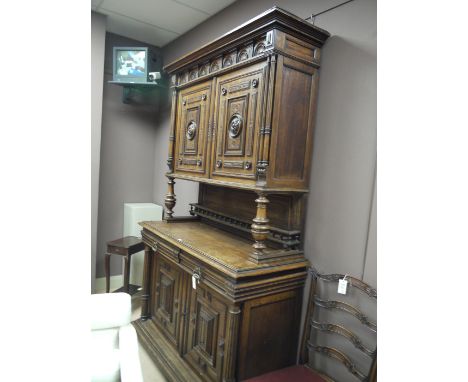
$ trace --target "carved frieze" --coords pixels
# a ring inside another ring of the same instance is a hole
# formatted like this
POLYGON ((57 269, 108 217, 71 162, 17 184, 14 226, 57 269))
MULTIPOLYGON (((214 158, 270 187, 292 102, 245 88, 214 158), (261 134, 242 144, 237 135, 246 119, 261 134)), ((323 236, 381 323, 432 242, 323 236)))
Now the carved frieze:
POLYGON ((222 56, 216 56, 212 58, 207 62, 206 61, 199 64, 195 67, 182 71, 177 74, 177 84, 182 85, 188 82, 193 81, 200 77, 210 74, 243 62, 263 54, 268 49, 272 46, 272 36, 268 41, 268 34, 259 37, 254 41, 248 43, 244 43, 236 48, 226 53, 222 56))

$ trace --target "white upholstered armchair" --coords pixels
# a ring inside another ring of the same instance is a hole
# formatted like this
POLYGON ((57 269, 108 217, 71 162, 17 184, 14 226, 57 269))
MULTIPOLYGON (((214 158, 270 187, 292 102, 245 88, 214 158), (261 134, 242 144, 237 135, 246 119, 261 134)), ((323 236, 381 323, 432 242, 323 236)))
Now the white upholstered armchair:
POLYGON ((117 381, 128 382, 143 382, 139 357, 138 342, 136 332, 131 323, 131 296, 125 293, 107 293, 105 294, 95 294, 91 295, 91 341, 92 348, 90 356, 91 360, 92 382, 113 382, 117 381))

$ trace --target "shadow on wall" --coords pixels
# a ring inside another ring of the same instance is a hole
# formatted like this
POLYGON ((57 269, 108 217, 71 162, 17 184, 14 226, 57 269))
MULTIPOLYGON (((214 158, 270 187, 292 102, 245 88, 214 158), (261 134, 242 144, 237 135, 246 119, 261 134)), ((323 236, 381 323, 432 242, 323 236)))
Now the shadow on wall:
POLYGON ((364 263, 376 157, 375 145, 376 141, 376 113, 371 111, 376 109, 376 55, 364 50, 349 40, 336 36, 331 36, 323 48, 318 97, 316 128, 314 139, 314 147, 305 233, 305 254, 321 272, 348 272, 358 277, 362 277, 364 263))

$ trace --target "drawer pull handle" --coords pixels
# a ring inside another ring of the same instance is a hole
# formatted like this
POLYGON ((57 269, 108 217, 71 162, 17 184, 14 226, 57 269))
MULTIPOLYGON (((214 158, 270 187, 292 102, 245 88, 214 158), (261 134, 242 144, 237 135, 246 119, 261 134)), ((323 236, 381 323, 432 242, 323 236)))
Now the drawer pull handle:
POLYGON ((222 88, 221 91, 223 96, 227 94, 227 89, 226 88, 222 88))
POLYGON ((252 84, 252 85, 255 89, 258 85, 259 81, 257 79, 253 79, 252 84))
POLYGON ((221 168, 222 166, 222 162, 223 161, 220 160, 216 161, 216 166, 217 168, 221 168))
POLYGON ((206 94, 203 94, 201 98, 202 100, 206 100, 207 97, 206 94))

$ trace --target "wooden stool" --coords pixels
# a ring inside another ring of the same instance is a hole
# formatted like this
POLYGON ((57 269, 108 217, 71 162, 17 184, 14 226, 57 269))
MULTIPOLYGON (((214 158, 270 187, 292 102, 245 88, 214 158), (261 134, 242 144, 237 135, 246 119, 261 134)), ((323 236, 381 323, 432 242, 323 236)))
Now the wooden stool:
POLYGON ((141 286, 129 284, 130 267, 131 255, 144 250, 144 244, 140 238, 132 236, 128 236, 116 240, 107 242, 107 252, 105 256, 106 289, 106 293, 109 293, 110 285, 110 255, 117 255, 124 256, 125 263, 124 266, 124 286, 114 291, 115 292, 125 292, 131 295, 135 294, 141 286))

